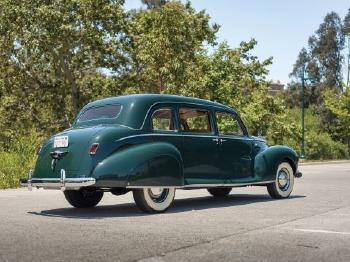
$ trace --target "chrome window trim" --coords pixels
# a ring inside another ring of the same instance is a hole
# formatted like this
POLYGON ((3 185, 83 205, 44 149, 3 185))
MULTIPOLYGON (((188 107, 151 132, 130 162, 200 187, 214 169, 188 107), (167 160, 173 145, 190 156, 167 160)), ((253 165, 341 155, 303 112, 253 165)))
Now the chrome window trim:
POLYGON ((219 111, 215 111, 214 114, 217 127, 218 136, 222 137, 231 138, 237 137, 241 137, 244 138, 249 136, 245 134, 245 130, 241 125, 242 120, 239 118, 237 114, 231 112, 219 111), (237 123, 239 127, 241 130, 242 134, 231 134, 233 135, 227 134, 221 134, 219 130, 219 127, 217 119, 217 115, 218 113, 221 114, 227 114, 231 116, 237 123))
POLYGON ((175 126, 176 121, 175 116, 175 112, 174 108, 168 107, 164 106, 166 107, 157 108, 159 109, 154 110, 150 118, 150 123, 152 127, 151 130, 154 132, 169 132, 171 133, 178 132, 178 131, 175 126), (153 120, 153 116, 157 111, 161 111, 159 110, 170 110, 173 118, 174 124, 174 128, 176 128, 172 130, 168 129, 170 130, 162 129, 154 129, 153 127, 153 123, 152 118, 153 120))
POLYGON ((123 105, 121 104, 103 104, 105 105, 96 106, 92 106, 87 108, 83 111, 76 117, 76 121, 73 124, 73 125, 83 123, 89 123, 90 121, 103 120, 110 120, 117 119, 121 113, 123 109, 123 105), (120 106, 120 109, 118 113, 115 117, 109 118, 97 118, 83 121, 79 121, 79 119, 86 111, 90 109, 95 108, 106 106, 110 106, 111 105, 116 105, 120 106))
MULTIPOLYGON (((144 127, 146 119, 149 114, 150 110, 156 105, 161 104, 174 104, 179 105, 177 104, 192 105, 196 106, 209 107, 216 108, 216 110, 220 110, 222 111, 224 110, 222 107, 227 107, 226 109, 230 111, 235 112, 235 110, 227 106, 223 105, 221 107, 216 105, 207 105, 199 103, 186 102, 172 101, 162 101, 160 102, 156 102, 151 105, 150 106, 147 111, 144 118, 143 122, 140 128, 134 130, 142 130, 144 127)), ((208 101, 213 102, 213 101, 208 100, 208 101)), ((207 108, 206 110, 208 110, 207 108)))
POLYGON ((180 110, 185 108, 186 109, 191 109, 198 110, 207 111, 208 114, 207 114, 209 122, 210 130, 211 128, 210 132, 194 132, 190 131, 182 130, 181 125, 181 123, 179 123, 180 125, 180 132, 184 134, 198 134, 198 135, 202 134, 211 135, 215 135, 215 130, 214 121, 216 120, 213 120, 211 115, 211 111, 205 108, 198 108, 194 107, 182 106, 183 107, 178 107, 178 114, 179 120, 181 120, 180 111, 180 110))
MULTIPOLYGON (((159 104, 177 104, 175 105, 181 104, 199 106, 213 108, 216 110, 224 112, 236 114, 236 111, 232 108, 228 106, 224 105, 220 106, 216 105, 206 105, 201 103, 185 102, 174 101, 170 101, 164 100, 166 101, 156 102, 150 105, 146 113, 142 123, 140 127, 138 128, 134 128, 126 125, 115 123, 118 125, 129 128, 129 129, 137 131, 143 130, 148 115, 153 107, 159 104), (228 111, 223 111, 226 109, 228 111)), ((91 107, 87 108, 79 114, 78 115, 72 125, 75 125, 79 123, 77 121, 81 114, 82 114, 91 107)), ((122 104, 118 104, 109 103, 104 105, 121 105, 121 109, 119 113, 115 118, 119 117, 119 116, 123 109, 123 105, 122 104)), ((94 120, 88 120, 90 121, 79 122, 81 123, 88 122, 94 120)), ((93 106, 90 108, 95 107, 99 107, 97 106, 93 106)), ((115 119, 113 118, 107 118, 110 119, 115 119)), ((213 102, 213 101, 208 100, 208 101, 213 102)))

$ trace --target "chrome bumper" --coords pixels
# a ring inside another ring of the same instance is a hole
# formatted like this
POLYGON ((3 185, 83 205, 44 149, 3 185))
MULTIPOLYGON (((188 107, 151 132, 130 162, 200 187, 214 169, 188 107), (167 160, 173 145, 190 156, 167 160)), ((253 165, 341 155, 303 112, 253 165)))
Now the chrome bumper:
POLYGON ((299 171, 297 171, 294 175, 294 177, 299 178, 301 178, 303 174, 299 171))
POLYGON ((33 187, 39 188, 50 189, 60 189, 63 191, 67 189, 76 190, 80 189, 81 187, 85 187, 94 185, 97 181, 93 178, 66 178, 64 169, 62 169, 60 178, 32 178, 33 171, 31 169, 28 174, 28 179, 20 179, 20 184, 23 186, 28 188, 28 190, 32 190, 33 187))

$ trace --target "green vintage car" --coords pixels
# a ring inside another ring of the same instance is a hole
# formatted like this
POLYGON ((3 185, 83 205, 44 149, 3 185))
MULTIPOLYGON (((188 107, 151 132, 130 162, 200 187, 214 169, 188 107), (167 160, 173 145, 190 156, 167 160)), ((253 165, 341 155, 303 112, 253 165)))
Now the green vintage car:
POLYGON ((236 111, 222 104, 206 100, 181 96, 150 94, 142 94, 108 98, 92 102, 85 106, 78 115, 72 127, 49 138, 41 148, 38 154, 38 158, 34 171, 30 171, 27 179, 21 179, 21 184, 29 188, 61 189, 70 205, 79 208, 93 207, 98 204, 106 191, 117 196, 132 191, 137 207, 146 212, 163 212, 172 204, 176 189, 193 189, 206 188, 213 197, 223 197, 228 195, 233 187, 240 187, 256 185, 265 186, 272 198, 288 198, 292 191, 295 177, 302 176, 298 169, 298 156, 292 148, 285 146, 268 146, 265 140, 250 135, 236 111))

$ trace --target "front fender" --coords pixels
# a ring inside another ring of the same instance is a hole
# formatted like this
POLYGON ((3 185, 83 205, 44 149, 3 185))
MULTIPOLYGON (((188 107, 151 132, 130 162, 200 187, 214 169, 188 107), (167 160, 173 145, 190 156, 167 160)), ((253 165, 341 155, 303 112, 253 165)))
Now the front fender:
POLYGON ((177 148, 171 144, 163 142, 155 142, 131 146, 115 153, 109 156, 98 164, 91 175, 97 180, 96 186, 103 187, 136 187, 159 186, 183 186, 184 183, 182 159, 181 155, 177 148))
POLYGON ((288 161, 292 166, 294 173, 294 175, 297 170, 298 162, 298 156, 296 152, 291 148, 287 146, 271 146, 256 155, 254 163, 254 170, 255 176, 260 178, 263 181, 270 181, 275 180, 277 169, 279 164, 284 161, 288 161))

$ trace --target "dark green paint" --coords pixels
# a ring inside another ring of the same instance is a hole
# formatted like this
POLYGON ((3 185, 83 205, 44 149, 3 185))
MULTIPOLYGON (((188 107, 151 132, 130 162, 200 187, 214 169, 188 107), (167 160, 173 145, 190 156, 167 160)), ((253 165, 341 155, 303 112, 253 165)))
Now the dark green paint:
POLYGON ((219 136, 214 119, 215 112, 219 111, 237 114, 234 110, 218 103, 200 99, 176 96, 151 94, 153 95, 135 95, 110 98, 96 101, 89 104, 82 109, 80 114, 88 108, 108 104, 122 104, 122 109, 118 117, 113 119, 101 119, 76 123, 70 128, 56 135, 69 135, 69 148, 53 148, 54 136, 48 139, 42 149, 35 168, 33 178, 58 178, 60 169, 66 169, 67 178, 80 177, 92 177, 96 179, 98 187, 169 186, 180 187, 184 185, 203 184, 250 183, 274 180, 276 169, 279 163, 286 160, 291 162, 296 170, 298 157, 294 150, 285 146, 276 146, 268 147, 265 141, 259 138, 248 135, 243 125, 244 136, 219 136), (178 109, 183 106, 193 106, 210 111, 211 118, 214 132, 206 134, 183 133, 179 129, 178 109), (176 131, 152 131, 150 123, 150 118, 154 110, 162 107, 170 107, 174 110, 176 131), (54 170, 51 169, 51 158, 50 154, 54 149, 69 152, 58 161, 54 170), (92 156, 88 153, 92 143, 99 143, 97 154, 92 156), (226 140, 217 144, 217 139, 226 140))

